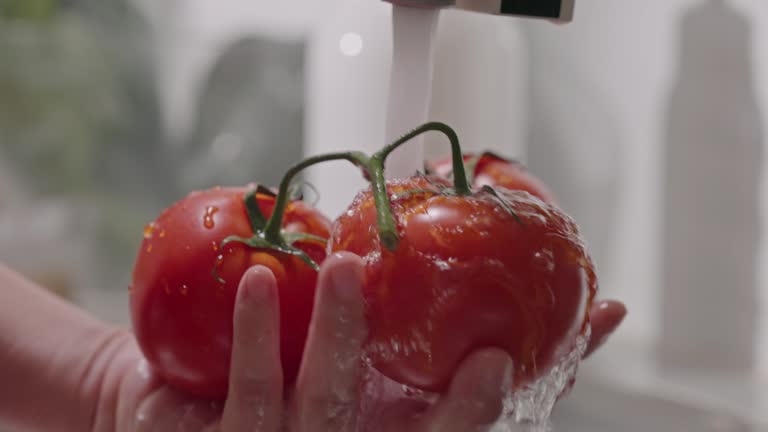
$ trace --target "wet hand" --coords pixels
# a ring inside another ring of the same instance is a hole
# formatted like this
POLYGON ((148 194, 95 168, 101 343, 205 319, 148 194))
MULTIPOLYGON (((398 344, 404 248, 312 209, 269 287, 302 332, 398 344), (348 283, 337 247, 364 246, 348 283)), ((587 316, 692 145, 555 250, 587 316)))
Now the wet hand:
POLYGON ((627 309, 623 303, 613 300, 605 300, 594 303, 590 311, 590 316, 592 331, 585 355, 586 358, 601 347, 619 326, 624 319, 627 313, 627 309))
POLYGON ((283 408, 283 384, 279 350, 279 314, 277 284, 271 272, 263 267, 256 267, 245 273, 240 283, 235 308, 233 346, 228 396, 225 403, 215 402, 199 399, 169 387, 151 371, 132 337, 127 340, 120 353, 116 354, 105 378, 107 388, 112 380, 117 382, 115 397, 103 396, 100 408, 111 408, 115 418, 96 422, 95 431, 188 432, 274 432, 282 430, 283 408))
MULTIPOLYGON (((361 348, 366 336, 366 328, 361 291, 363 264, 357 256, 346 254, 329 257, 321 270, 313 318, 299 376, 291 395, 283 395, 279 350, 279 314, 277 284, 270 271, 262 267, 250 269, 240 282, 234 318, 234 334, 229 393, 225 404, 198 399, 167 386, 151 371, 131 335, 126 335, 120 351, 115 354, 107 373, 105 394, 109 395, 110 382, 118 389, 114 397, 104 397, 102 403, 114 410, 114 419, 97 420, 95 430, 126 431, 232 432, 237 431, 277 432, 286 428, 293 432, 318 431, 405 431, 486 431, 500 416, 505 389, 510 387, 512 363, 507 353, 494 349, 481 350, 469 356, 458 370, 448 391, 433 401, 402 397, 402 388, 380 376, 371 375, 361 360, 361 348)), ((587 352, 596 350, 616 328, 627 311, 619 302, 607 301, 594 304, 592 311, 593 334, 587 352)))
MULTIPOLYGON (((511 385, 512 361, 505 352, 497 349, 480 350, 469 356, 458 369, 447 392, 432 400, 404 397, 403 387, 366 368, 361 361, 361 348, 366 336, 366 326, 361 291, 363 264, 359 257, 349 254, 332 256, 326 261, 320 275, 313 320, 291 408, 291 430, 295 432, 324 431, 412 432, 431 431, 449 432, 490 430, 501 414, 503 399, 511 385)), ((591 311, 593 335, 586 351, 588 355, 598 348, 623 320, 626 310, 620 302, 604 301, 595 304, 591 311)))
POLYGON ((361 291, 363 264, 360 258, 349 254, 329 257, 320 274, 314 316, 291 408, 290 429, 295 432, 334 431, 350 432, 355 431, 402 432, 415 431, 474 431, 494 423, 501 413, 503 392, 511 383, 512 361, 505 352, 494 349, 480 351, 468 357, 457 372, 448 391, 433 403, 397 397, 401 387, 386 381, 383 377, 369 374, 361 359, 362 345, 366 337, 366 326, 361 291), (365 408, 365 404, 374 404, 373 408, 365 408))

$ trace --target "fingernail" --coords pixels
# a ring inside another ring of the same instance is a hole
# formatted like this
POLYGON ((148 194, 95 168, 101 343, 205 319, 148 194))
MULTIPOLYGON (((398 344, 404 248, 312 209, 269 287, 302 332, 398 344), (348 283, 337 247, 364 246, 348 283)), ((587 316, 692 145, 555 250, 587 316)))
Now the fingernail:
POLYGON ((333 274, 332 278, 335 292, 339 299, 345 302, 353 302, 359 297, 360 283, 359 284, 360 279, 359 275, 357 275, 355 270, 351 268, 343 268, 333 274))
POLYGON ((609 327, 607 333, 613 333, 624 320, 628 312, 626 306, 619 302, 608 300, 602 301, 598 304, 598 310, 605 314, 609 319, 610 326, 609 327))
POLYGON ((487 391, 495 393, 499 390, 505 392, 512 386, 513 370, 514 365, 512 360, 509 355, 504 352, 500 351, 491 353, 485 354, 486 358, 483 363, 487 364, 482 377, 484 387, 487 391))
POLYGON ((623 318, 628 313, 626 306, 621 302, 613 300, 603 300, 597 303, 600 310, 604 310, 609 309, 615 312, 619 316, 623 318))
POLYGON ((356 302, 360 297, 360 293, 363 277, 363 265, 359 258, 347 253, 335 254, 325 261, 325 276, 332 286, 335 296, 340 300, 344 302, 356 302))
POLYGON ((335 260, 343 259, 349 254, 346 252, 340 252, 336 251, 338 252, 334 252, 330 258, 332 258, 335 260))
POLYGON ((245 282, 242 287, 243 291, 242 298, 247 301, 257 303, 265 301, 269 298, 271 286, 267 279, 270 276, 264 273, 270 271, 266 268, 261 266, 257 266, 249 269, 245 276, 245 282))

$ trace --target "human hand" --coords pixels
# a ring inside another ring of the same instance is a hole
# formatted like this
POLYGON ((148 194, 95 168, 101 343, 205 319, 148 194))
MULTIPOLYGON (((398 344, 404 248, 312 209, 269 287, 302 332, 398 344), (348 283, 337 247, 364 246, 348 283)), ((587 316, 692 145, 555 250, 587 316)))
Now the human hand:
POLYGON ((605 300, 594 303, 590 311, 591 328, 592 332, 585 354, 585 358, 589 356, 602 346, 618 327, 624 319, 627 313, 626 306, 621 302, 614 300, 605 300))
POLYGON ((226 402, 209 401, 191 396, 166 385, 160 377, 153 372, 140 351, 132 334, 126 333, 117 335, 122 341, 114 344, 116 348, 104 358, 105 369, 99 406, 94 424, 93 431, 142 432, 158 431, 167 432, 229 432, 242 431, 275 432, 281 430, 283 421, 283 383, 279 349, 279 314, 277 284, 271 272, 263 267, 253 267, 243 276, 238 289, 234 318, 234 329, 229 389, 226 402))
MULTIPOLYGON (((503 398, 511 384, 512 361, 506 352, 496 349, 484 349, 471 354, 458 369, 447 392, 430 400, 406 397, 402 386, 366 368, 361 361, 361 346, 366 337, 365 322, 361 293, 363 266, 361 259, 351 254, 330 256, 321 272, 313 320, 290 414, 291 430, 299 432, 322 430, 334 431, 401 432, 442 431, 484 431, 489 429, 501 414, 503 398)), ((625 307, 617 301, 604 301, 595 304, 590 311, 592 322, 592 337, 586 351, 586 356, 595 351, 619 325, 626 313, 625 307)))
MULTIPOLYGON (((366 335, 361 289, 363 267, 359 257, 339 254, 328 259, 320 274, 314 315, 299 377, 288 403, 283 404, 282 381, 279 356, 277 287, 273 275, 262 266, 249 270, 241 281, 236 304, 229 394, 224 404, 194 398, 168 386, 150 370, 132 337, 125 333, 110 359, 104 384, 105 390, 100 406, 111 409, 99 409, 94 430, 140 431, 219 432, 249 431, 274 432, 286 429, 296 432, 375 430, 379 431, 470 430, 472 425, 492 422, 501 406, 502 389, 509 384, 511 362, 505 352, 489 350, 472 355, 458 372, 450 389, 435 406, 425 410, 423 406, 404 404, 387 405, 386 410, 394 415, 386 422, 369 422, 361 416, 362 389, 367 386, 372 392, 387 393, 387 388, 365 380, 365 369, 361 356, 361 347, 366 335), (113 417, 103 414, 110 411, 115 413, 113 417)), ((384 401, 387 394, 375 394, 372 398, 384 401)))
MULTIPOLYGON (((361 347, 367 334, 361 292, 363 265, 359 257, 345 254, 330 257, 323 266, 319 279, 315 309, 302 365, 295 388, 290 395, 283 395, 279 350, 279 315, 277 286, 273 275, 265 267, 255 267, 246 273, 239 286, 234 319, 234 334, 229 393, 225 403, 207 401, 187 395, 168 386, 151 371, 131 335, 125 332, 115 336, 119 339, 105 363, 105 375, 94 430, 138 431, 221 432, 244 431, 275 432, 287 429, 293 432, 318 431, 454 431, 483 430, 497 419, 501 411, 504 392, 510 385, 511 360, 505 352, 495 349, 485 349, 470 355, 457 371, 447 392, 431 402, 402 398, 401 387, 369 373, 361 360, 361 347)), ((587 353, 593 352, 618 325, 626 312, 619 302, 599 302, 592 309, 593 334, 587 353)))

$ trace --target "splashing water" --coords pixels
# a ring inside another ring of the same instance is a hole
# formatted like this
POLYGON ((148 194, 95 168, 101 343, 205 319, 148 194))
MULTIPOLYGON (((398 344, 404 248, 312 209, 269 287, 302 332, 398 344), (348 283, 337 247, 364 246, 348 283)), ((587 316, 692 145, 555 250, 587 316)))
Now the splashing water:
MULTIPOLYGON (((589 326, 584 334, 576 339, 573 349, 569 352, 544 376, 535 382, 524 387, 511 391, 504 397, 502 414, 490 428, 490 432, 552 432, 550 417, 558 396, 562 395, 577 372, 578 367, 585 352, 590 335, 589 326)), ((422 411, 439 401, 440 394, 427 392, 405 385, 400 384, 386 377, 374 369, 368 359, 365 374, 364 396, 360 406, 361 418, 365 419, 366 425, 360 425, 359 430, 377 430, 375 426, 386 420, 393 412, 393 407, 410 405, 417 411, 422 411)))
POLYGON ((570 382, 575 376, 579 365, 586 351, 587 345, 591 332, 589 326, 584 336, 578 336, 573 350, 564 356, 552 369, 548 374, 531 384, 511 392, 505 397, 502 414, 490 432, 547 432, 551 431, 550 415, 558 398, 564 391, 570 382))

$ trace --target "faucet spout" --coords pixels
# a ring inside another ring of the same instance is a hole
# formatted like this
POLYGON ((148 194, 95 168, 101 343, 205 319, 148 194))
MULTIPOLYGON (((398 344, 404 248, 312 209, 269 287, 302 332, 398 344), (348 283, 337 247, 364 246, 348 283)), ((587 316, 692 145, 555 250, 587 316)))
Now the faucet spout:
POLYGON ((384 0, 400 6, 427 8, 451 8, 496 15, 505 15, 552 20, 562 22, 569 22, 573 20, 575 0, 384 0))

